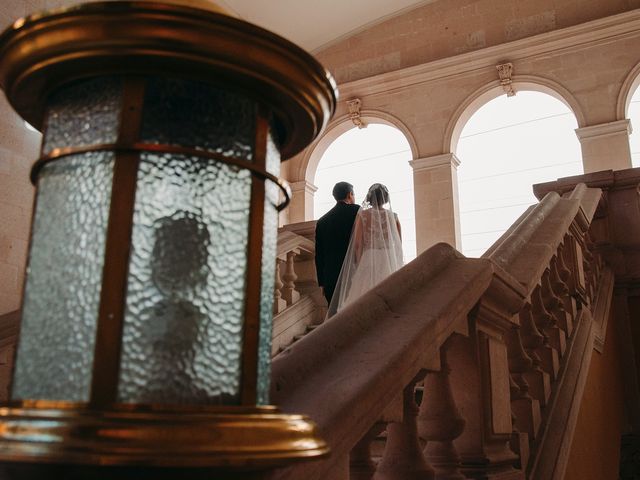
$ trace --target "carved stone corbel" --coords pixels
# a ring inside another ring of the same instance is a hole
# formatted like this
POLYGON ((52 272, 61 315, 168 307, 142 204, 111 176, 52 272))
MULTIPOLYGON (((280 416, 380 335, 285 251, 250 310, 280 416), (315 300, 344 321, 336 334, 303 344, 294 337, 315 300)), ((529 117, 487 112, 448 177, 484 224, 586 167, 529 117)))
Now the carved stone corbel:
POLYGON ((516 92, 513 86, 512 82, 513 64, 509 62, 505 63, 496 65, 498 72, 500 83, 508 97, 515 96, 516 92))
POLYGON ((347 100, 347 104, 349 112, 349 117, 355 126, 357 126, 359 129, 366 128, 366 124, 362 120, 360 111, 362 103, 359 98, 355 98, 350 100, 347 100))

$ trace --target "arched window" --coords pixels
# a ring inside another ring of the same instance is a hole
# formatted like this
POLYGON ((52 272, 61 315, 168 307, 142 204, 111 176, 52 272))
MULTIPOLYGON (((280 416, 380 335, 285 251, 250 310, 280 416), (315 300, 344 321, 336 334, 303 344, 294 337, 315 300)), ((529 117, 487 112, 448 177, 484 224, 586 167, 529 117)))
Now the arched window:
POLYGON ((354 185, 356 203, 362 203, 370 185, 374 183, 384 183, 389 189, 392 208, 398 215, 402 226, 403 248, 405 261, 411 261, 416 255, 415 220, 412 170, 408 162, 412 159, 410 146, 402 132, 395 128, 384 124, 369 124, 365 129, 354 128, 340 135, 327 149, 320 160, 314 181, 318 189, 314 197, 314 218, 318 219, 336 204, 331 194, 334 184, 340 181, 346 181, 354 185))
POLYGON ((633 167, 640 167, 640 87, 637 87, 631 99, 628 109, 628 117, 631 121, 632 128, 633 130, 630 136, 630 144, 632 164, 633 167))
POLYGON ((462 131, 457 147, 456 153, 461 163, 458 170, 462 251, 466 256, 479 257, 507 230, 529 205, 538 202, 532 191, 532 184, 555 180, 560 177, 583 174, 580 145, 574 130, 578 127, 576 119, 571 110, 559 100, 549 95, 537 92, 521 91, 514 97, 500 96, 483 105, 469 120, 462 131))

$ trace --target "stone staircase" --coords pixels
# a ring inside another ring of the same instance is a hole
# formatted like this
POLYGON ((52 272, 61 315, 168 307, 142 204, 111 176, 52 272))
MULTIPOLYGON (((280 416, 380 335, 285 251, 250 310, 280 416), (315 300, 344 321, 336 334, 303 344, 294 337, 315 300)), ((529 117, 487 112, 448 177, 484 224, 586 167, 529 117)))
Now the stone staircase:
POLYGON ((578 185, 562 196, 552 192, 524 213, 481 259, 467 259, 443 243, 428 250, 324 324, 313 328, 273 359, 272 400, 286 411, 305 413, 315 420, 334 451, 331 459, 291 467, 273 474, 273 479, 339 480, 461 479, 563 479, 592 354, 609 319, 615 276, 599 250, 601 222, 594 221, 602 206, 600 189, 578 185))

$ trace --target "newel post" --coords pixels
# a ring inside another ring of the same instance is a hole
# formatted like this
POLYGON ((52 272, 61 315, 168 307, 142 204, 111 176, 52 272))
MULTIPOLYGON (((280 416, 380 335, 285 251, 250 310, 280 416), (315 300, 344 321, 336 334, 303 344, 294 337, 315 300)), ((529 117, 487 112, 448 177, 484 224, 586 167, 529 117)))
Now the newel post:
POLYGON ((479 303, 478 307, 469 317, 469 338, 456 335, 449 339, 447 358, 451 370, 450 381, 456 396, 456 403, 466 423, 463 433, 456 440, 456 447, 460 456, 462 472, 466 477, 488 479, 525 479, 524 472, 515 469, 519 459, 509 446, 513 431, 510 388, 509 356, 507 346, 507 334, 518 325, 517 312, 523 307, 525 296, 525 288, 503 271, 495 271, 493 282, 479 303))

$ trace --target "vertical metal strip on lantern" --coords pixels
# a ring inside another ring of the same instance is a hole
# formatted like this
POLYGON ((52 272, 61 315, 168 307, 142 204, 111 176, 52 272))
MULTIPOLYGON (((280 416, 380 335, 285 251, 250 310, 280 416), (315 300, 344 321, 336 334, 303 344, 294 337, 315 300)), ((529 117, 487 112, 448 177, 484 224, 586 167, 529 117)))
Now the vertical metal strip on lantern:
MULTIPOLYGON (((241 396, 241 405, 256 405, 257 399, 258 356, 260 334, 260 321, 262 270, 254 269, 249 271, 247 275, 245 300, 244 347, 242 365, 243 390, 241 396)), ((265 215, 265 179, 254 176, 252 180, 251 193, 251 204, 249 224, 248 255, 248 263, 255 265, 262 265, 263 241, 263 230, 265 215)), ((256 113, 256 132, 254 144, 254 164, 258 168, 266 171, 267 139, 269 127, 265 110, 259 107, 256 113)))
POLYGON ((299 415, 283 414, 268 403, 272 309, 279 193, 291 194, 278 177, 281 161, 295 155, 318 135, 335 109, 336 93, 332 79, 310 55, 276 35, 210 8, 210 2, 195 0, 165 0, 161 2, 101 1, 20 20, 0 36, 0 82, 12 106, 30 123, 38 127, 46 121, 41 159, 35 163, 31 177, 38 186, 20 337, 10 405, 0 409, 0 462, 32 462, 47 467, 55 463, 98 470, 118 466, 118 478, 137 478, 141 467, 157 473, 160 467, 260 470, 328 454, 311 421, 299 415))
MULTIPOLYGON (((121 341, 124 318, 126 283, 131 240, 132 224, 139 159, 139 153, 134 151, 118 151, 115 155, 111 202, 107 231, 105 260, 104 264, 94 359, 90 403, 95 407, 111 405, 116 402, 121 348, 121 341)), ((122 105, 120 115, 118 137, 116 141, 117 145, 132 145, 138 141, 141 123, 145 79, 132 77, 122 81, 122 105)))

